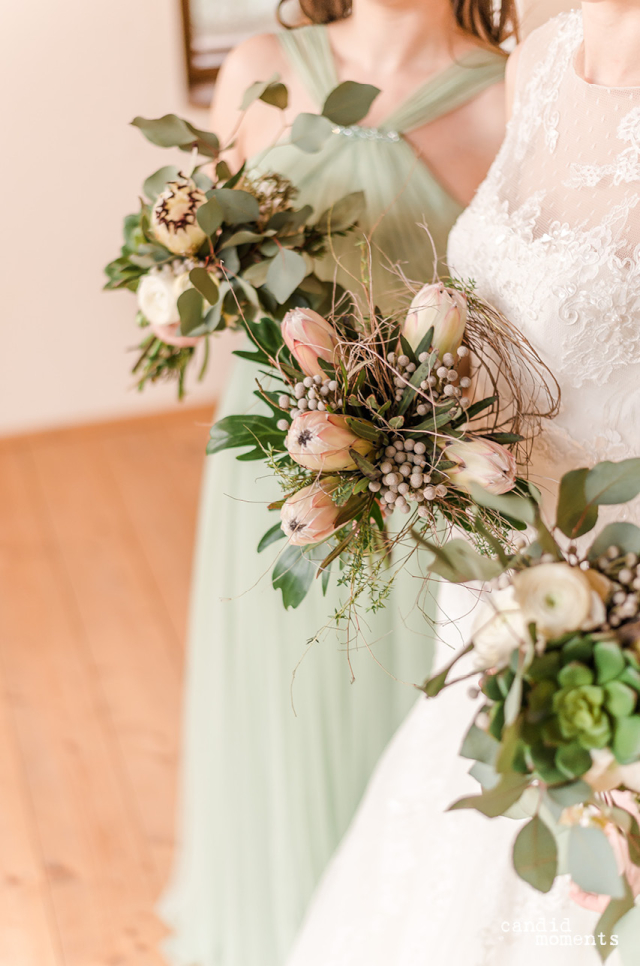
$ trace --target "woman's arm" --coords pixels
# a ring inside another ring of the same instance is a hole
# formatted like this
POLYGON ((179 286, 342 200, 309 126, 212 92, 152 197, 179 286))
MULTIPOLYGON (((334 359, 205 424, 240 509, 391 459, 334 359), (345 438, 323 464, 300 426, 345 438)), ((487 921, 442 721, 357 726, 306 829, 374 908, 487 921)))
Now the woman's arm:
POLYGON ((518 45, 513 51, 509 57, 507 64, 505 77, 506 97, 506 105, 507 121, 512 117, 516 87, 517 69, 522 47, 522 45, 518 45))
POLYGON ((245 91, 254 82, 270 80, 276 74, 281 74, 286 66, 276 37, 270 33, 249 38, 229 53, 221 69, 216 82, 210 117, 212 130, 218 135, 223 146, 233 141, 234 145, 224 156, 233 171, 239 168, 245 160, 271 144, 277 138, 281 128, 282 118, 280 112, 261 102, 255 102, 243 116, 240 106, 245 91))

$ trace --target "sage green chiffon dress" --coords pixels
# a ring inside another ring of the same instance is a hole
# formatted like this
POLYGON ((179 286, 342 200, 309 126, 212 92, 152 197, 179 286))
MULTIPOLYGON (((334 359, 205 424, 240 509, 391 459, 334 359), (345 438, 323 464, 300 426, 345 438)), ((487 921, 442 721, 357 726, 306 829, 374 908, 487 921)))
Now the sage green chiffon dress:
MULTIPOLYGON (((384 612, 363 617, 362 636, 347 653, 343 639, 331 630, 310 646, 307 641, 323 627, 340 599, 334 580, 325 598, 317 585, 298 609, 286 611, 269 578, 280 543, 257 555, 256 544, 275 519, 265 506, 278 495, 278 487, 262 464, 237 461, 231 451, 207 459, 197 546, 188 651, 179 842, 173 877, 161 904, 161 914, 171 931, 163 952, 173 966, 282 966, 317 881, 350 822, 377 759, 417 697, 411 684, 423 680, 430 667, 431 645, 417 604, 421 581, 401 578, 384 612)), ((291 145, 279 145, 253 160, 252 168, 286 173, 300 189, 299 199, 319 212, 350 191, 365 190, 366 205, 365 230, 380 222, 374 234, 374 279, 382 305, 397 283, 376 251, 401 264, 410 278, 430 280, 434 266, 430 242, 416 223, 426 222, 440 255, 445 251, 447 234, 461 211, 402 136, 459 106, 502 78, 505 62, 496 54, 476 53, 424 85, 378 129, 337 129, 319 154, 306 154, 291 145)), ((326 28, 314 26, 280 34, 283 48, 320 107, 337 80, 326 28)), ((238 360, 220 414, 246 412, 261 405, 252 395, 256 372, 251 363, 238 360)), ((339 252, 358 266, 361 254, 354 238, 345 239, 339 252)), ((328 262, 323 269, 331 277, 335 266, 328 262)))

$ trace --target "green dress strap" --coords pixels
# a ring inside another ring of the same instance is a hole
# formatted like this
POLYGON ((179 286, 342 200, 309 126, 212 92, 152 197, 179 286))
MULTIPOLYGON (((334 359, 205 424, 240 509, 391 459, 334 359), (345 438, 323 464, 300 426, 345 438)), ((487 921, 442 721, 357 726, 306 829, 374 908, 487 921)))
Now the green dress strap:
POLYGON ((421 127, 460 107, 503 78, 506 65, 506 57, 498 52, 477 50, 467 55, 458 62, 453 63, 423 84, 388 116, 380 126, 382 130, 393 130, 404 134, 421 127))
POLYGON ((311 25, 290 30, 280 31, 277 36, 287 58, 302 81, 316 104, 321 109, 327 96, 339 84, 334 59, 325 25, 311 25))

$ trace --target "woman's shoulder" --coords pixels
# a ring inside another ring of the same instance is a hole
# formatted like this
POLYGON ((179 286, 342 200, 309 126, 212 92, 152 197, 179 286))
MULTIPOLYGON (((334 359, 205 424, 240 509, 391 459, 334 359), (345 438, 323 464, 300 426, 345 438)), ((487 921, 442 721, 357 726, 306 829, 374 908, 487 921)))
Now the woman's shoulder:
POLYGON ((231 50, 225 59, 223 70, 227 76, 242 76, 253 75, 254 79, 259 76, 263 79, 267 79, 277 71, 283 59, 282 49, 276 33, 264 33, 254 35, 244 40, 231 50))

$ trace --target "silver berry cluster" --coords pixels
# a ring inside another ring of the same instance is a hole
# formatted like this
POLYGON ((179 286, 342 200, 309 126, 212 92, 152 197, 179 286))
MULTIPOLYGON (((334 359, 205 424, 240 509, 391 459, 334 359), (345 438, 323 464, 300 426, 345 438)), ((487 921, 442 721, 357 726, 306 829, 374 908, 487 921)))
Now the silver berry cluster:
MULTIPOLYGON (((470 353, 466 346, 459 346, 455 357, 450 353, 445 353, 442 359, 438 359, 430 374, 420 384, 420 389, 424 392, 428 392, 432 403, 458 398, 461 406, 464 409, 468 404, 467 398, 463 396, 463 391, 470 386, 471 380, 467 377, 460 377, 456 367, 462 359, 470 353)), ((387 355, 387 361, 394 366, 397 373, 393 380, 396 387, 395 398, 397 402, 401 401, 406 386, 417 367, 406 355, 392 352, 387 355)), ((418 397, 417 415, 427 415, 431 407, 418 397)), ((420 364, 427 362, 430 356, 429 352, 422 352, 417 359, 420 364)))
MULTIPOLYGON (((307 411, 325 411, 328 407, 333 411, 343 405, 343 400, 339 393, 339 386, 336 380, 321 375, 307 376, 301 381, 293 385, 294 400, 288 395, 281 395, 278 400, 278 404, 281 409, 289 411, 290 418, 294 418, 307 411)), ((277 424, 277 428, 282 431, 287 431, 290 423, 285 419, 280 419, 277 424)))
POLYGON ((611 546, 598 559, 596 568, 612 582, 613 590, 607 609, 608 615, 608 626, 613 628, 618 627, 624 622, 636 618, 640 611, 640 562, 638 556, 634 553, 622 553, 617 546, 611 546))
POLYGON ((384 451, 384 459, 377 467, 381 475, 380 479, 369 482, 369 490, 377 494, 388 510, 397 509, 404 513, 409 513, 411 509, 410 503, 418 503, 418 515, 425 517, 430 514, 425 504, 447 496, 447 487, 441 482, 434 482, 425 457, 426 447, 424 442, 407 439, 395 438, 384 451))

